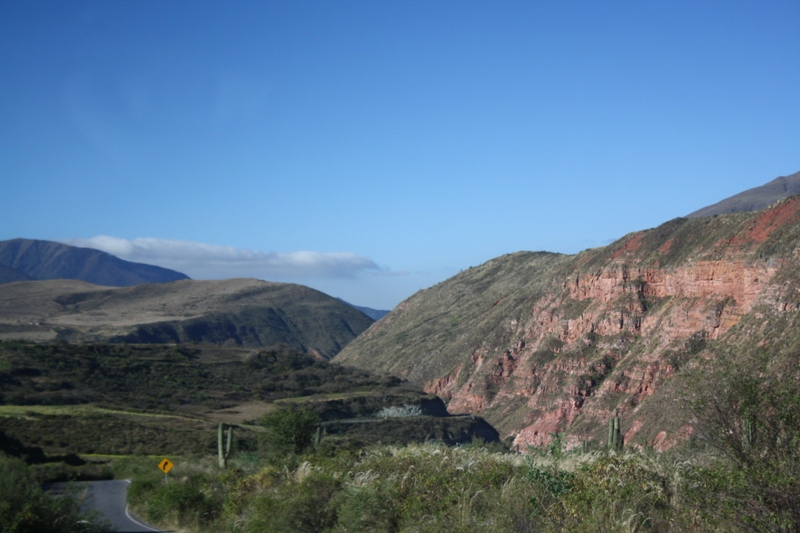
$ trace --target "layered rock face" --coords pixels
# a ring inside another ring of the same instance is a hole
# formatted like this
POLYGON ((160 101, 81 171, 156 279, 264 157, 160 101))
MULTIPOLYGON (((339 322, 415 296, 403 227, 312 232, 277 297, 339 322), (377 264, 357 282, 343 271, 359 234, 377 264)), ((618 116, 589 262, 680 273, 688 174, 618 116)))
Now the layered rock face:
POLYGON ((676 219, 654 229, 631 234, 608 246, 571 256, 523 253, 500 257, 413 296, 344 349, 336 360, 374 371, 389 372, 423 382, 427 390, 444 398, 451 413, 480 413, 520 448, 548 443, 551 433, 565 431, 571 445, 586 439, 602 440, 608 418, 621 415, 627 443, 666 448, 686 439, 692 431, 687 419, 673 410, 678 396, 670 385, 710 343, 765 347, 777 339, 754 339, 767 330, 752 325, 792 319, 800 304, 800 260, 795 252, 800 242, 800 198, 790 197, 761 212, 694 219, 676 219))

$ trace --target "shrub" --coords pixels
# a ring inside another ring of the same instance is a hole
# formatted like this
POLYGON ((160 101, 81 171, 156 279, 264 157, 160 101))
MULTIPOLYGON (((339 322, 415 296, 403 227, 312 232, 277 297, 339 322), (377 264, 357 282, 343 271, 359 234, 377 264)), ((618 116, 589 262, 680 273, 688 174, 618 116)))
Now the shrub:
POLYGON ((7 533, 90 533, 111 532, 110 528, 104 525, 93 523, 94 516, 80 512, 80 503, 75 490, 69 489, 60 496, 52 496, 43 492, 21 460, 0 455, 0 531, 7 533))
POLYGON ((270 457, 279 457, 288 453, 301 453, 311 442, 320 416, 310 408, 290 406, 267 414, 262 417, 260 422, 267 430, 266 434, 260 438, 259 448, 270 457))
POLYGON ((223 497, 217 483, 202 474, 193 474, 180 480, 173 479, 169 482, 159 479, 134 480, 128 490, 128 501, 143 510, 144 518, 155 523, 183 527, 197 527, 211 523, 220 515, 223 504, 223 497))
POLYGON ((336 524, 336 512, 330 502, 342 482, 329 475, 313 470, 306 465, 299 476, 296 471, 293 478, 276 489, 257 497, 251 506, 249 517, 244 526, 245 532, 282 533, 315 533, 327 530, 336 524))
POLYGON ((397 484, 386 480, 381 480, 373 483, 361 485, 351 485, 339 494, 337 500, 338 526, 345 531, 357 531, 381 533, 391 533, 399 531, 399 525, 402 515, 402 502, 397 484))
POLYGON ((747 531, 800 531, 800 382, 795 357, 783 359, 764 356, 743 362, 727 354, 722 354, 715 360, 711 361, 703 374, 703 382, 695 385, 688 399, 688 405, 695 418, 698 440, 715 452, 716 460, 697 479, 697 488, 692 494, 697 506, 706 509, 723 521, 730 520, 747 531))

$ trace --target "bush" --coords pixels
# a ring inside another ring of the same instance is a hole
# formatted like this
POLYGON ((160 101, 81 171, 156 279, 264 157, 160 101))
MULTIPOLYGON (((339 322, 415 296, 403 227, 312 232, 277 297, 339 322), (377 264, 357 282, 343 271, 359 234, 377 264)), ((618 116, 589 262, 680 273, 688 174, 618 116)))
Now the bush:
POLYGON ((128 501, 143 510, 143 515, 148 521, 180 527, 196 528, 213 522, 220 515, 223 504, 223 497, 217 483, 202 474, 194 474, 180 480, 172 480, 166 483, 161 479, 134 480, 128 490, 128 501))
POLYGON ((109 527, 91 522, 95 516, 80 512, 80 503, 75 490, 68 490, 60 496, 51 496, 43 492, 21 460, 0 455, 0 531, 7 533, 90 533, 111 532, 109 527))
POLYGON ((695 385, 688 399, 688 405, 695 418, 698 440, 714 452, 716 461, 697 479, 698 489, 694 491, 695 505, 708 510, 722 521, 730 521, 747 531, 800 531, 800 382, 795 357, 783 360, 764 357, 743 362, 727 354, 722 354, 710 363, 703 374, 703 382, 695 385))
POLYGON ((402 517, 402 502, 397 484, 384 480, 362 486, 350 486, 337 496, 338 526, 345 531, 356 531, 382 533, 391 533, 399 531, 399 524, 402 517))
POLYGON ((312 470, 307 463, 294 473, 293 479, 274 490, 256 498, 250 510, 250 516, 244 528, 245 532, 284 533, 315 533, 327 530, 336 524, 336 512, 330 502, 342 482, 329 475, 312 470))
POLYGON ((259 448, 266 456, 274 458, 292 453, 301 454, 311 443, 320 416, 310 408, 290 406, 267 414, 262 417, 260 423, 268 430, 260 439, 259 448))
POLYGON ((609 455, 587 464, 578 469, 571 481, 572 485, 563 500, 566 520, 587 531, 637 531, 646 530, 658 525, 665 526, 673 515, 667 481, 661 474, 638 455, 615 456, 609 455))

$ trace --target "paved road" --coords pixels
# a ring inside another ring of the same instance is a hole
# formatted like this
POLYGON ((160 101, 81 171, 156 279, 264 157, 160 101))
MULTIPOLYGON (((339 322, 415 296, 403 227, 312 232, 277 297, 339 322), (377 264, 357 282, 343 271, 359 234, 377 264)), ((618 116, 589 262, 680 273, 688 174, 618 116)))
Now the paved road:
POLYGON ((82 510, 96 510, 101 513, 101 517, 109 522, 115 531, 122 533, 156 532, 160 530, 148 526, 133 518, 127 509, 126 496, 129 481, 124 480, 86 482, 87 492, 82 504, 82 510))

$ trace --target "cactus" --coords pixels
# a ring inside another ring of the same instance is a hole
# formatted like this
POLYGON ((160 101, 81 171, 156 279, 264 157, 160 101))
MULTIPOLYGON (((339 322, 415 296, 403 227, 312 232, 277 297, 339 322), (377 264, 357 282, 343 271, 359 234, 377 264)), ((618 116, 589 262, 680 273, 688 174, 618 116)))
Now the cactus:
POLYGON ((755 441, 756 425, 755 415, 752 408, 746 408, 742 422, 742 442, 745 449, 751 449, 755 441))
POLYGON ((228 426, 226 447, 223 453, 223 423, 220 423, 218 427, 218 454, 219 466, 222 470, 227 468, 227 461, 230 455, 231 449, 233 428, 232 426, 228 426))
POLYGON ((614 417, 609 420, 608 443, 608 449, 619 452, 623 450, 623 437, 620 430, 620 421, 619 417, 614 417))

